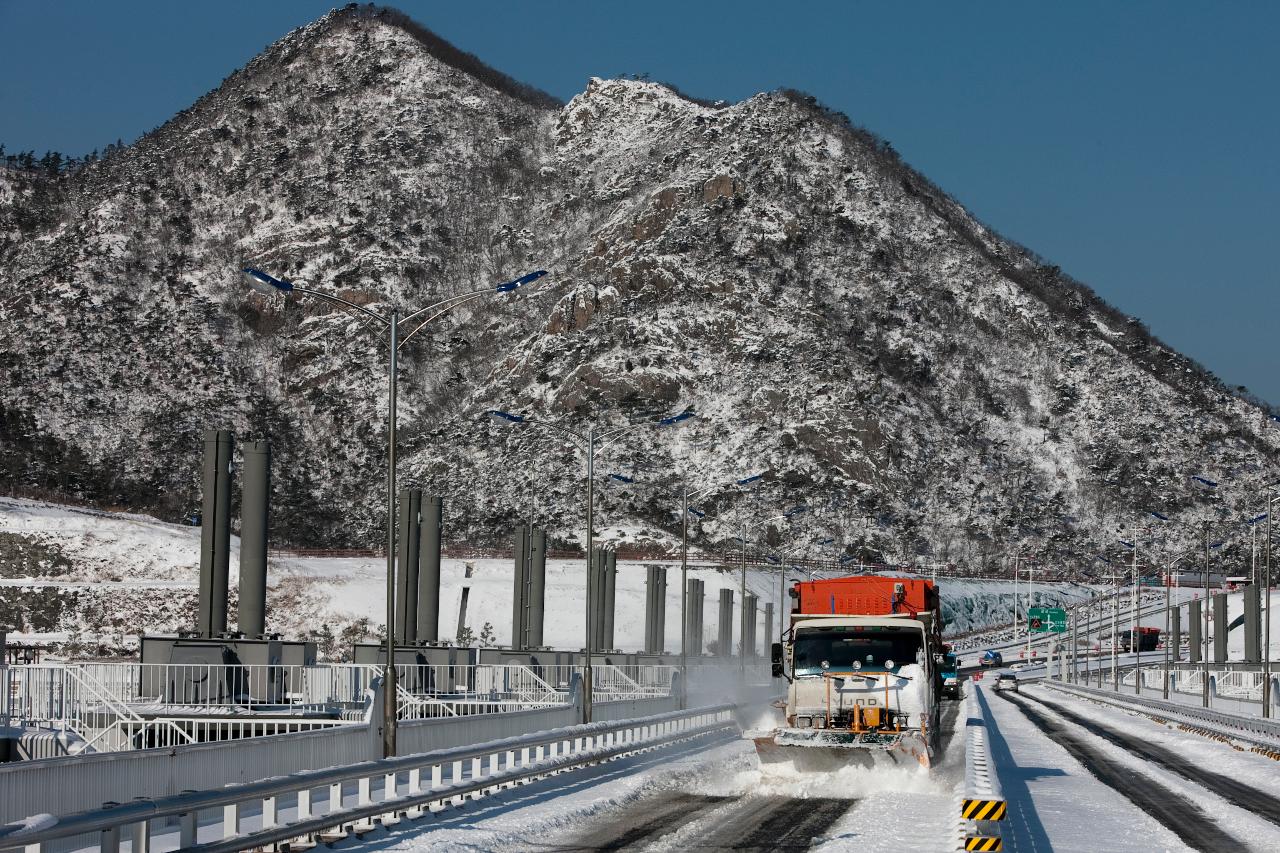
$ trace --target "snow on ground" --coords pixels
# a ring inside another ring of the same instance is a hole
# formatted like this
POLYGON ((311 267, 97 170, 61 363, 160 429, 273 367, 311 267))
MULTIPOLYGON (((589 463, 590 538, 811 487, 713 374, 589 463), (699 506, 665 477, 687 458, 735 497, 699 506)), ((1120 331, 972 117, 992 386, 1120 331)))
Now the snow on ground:
MULTIPOLYGON (((1276 762, 1263 756, 1237 750, 1194 734, 1181 732, 1115 708, 1068 697, 1058 692, 1042 688, 1030 688, 1030 692, 1047 700, 1051 709, 1057 705, 1096 720, 1108 727, 1136 734, 1145 741, 1160 745, 1182 755, 1193 758, 1206 769, 1248 782, 1252 786, 1273 796, 1280 796, 1280 782, 1276 777, 1276 762)), ((1253 850, 1280 850, 1280 827, 1230 802, 1203 786, 1136 756, 1127 750, 1096 735, 1084 733, 1094 748, 1137 773, 1148 777, 1197 805, 1225 831, 1239 839, 1248 841, 1253 850)))
MULTIPOLYGON (((106 512, 0 496, 0 532, 49 549, 53 556, 34 565, 29 557, 0 554, 0 586, 20 591, 52 587, 84 593, 106 592, 113 583, 156 601, 187 602, 194 613, 199 561, 200 528, 155 521, 147 516, 106 512)), ((268 629, 294 638, 325 629, 345 641, 376 635, 385 615, 385 558, 378 557, 343 558, 272 556, 269 567, 268 629)), ((512 565, 511 559, 442 560, 440 640, 456 639, 462 589, 469 588, 466 624, 477 638, 488 623, 496 644, 510 644, 512 565)), ((667 566, 666 647, 679 652, 680 597, 679 564, 673 561, 618 562, 615 645, 626 651, 643 647, 646 565, 667 566)), ((581 560, 548 560, 544 643, 557 648, 580 648, 584 637, 584 570, 581 560)), ((1015 590, 1011 581, 940 578, 939 583, 949 630, 963 631, 976 624, 1007 618, 1015 590)), ((742 578, 734 567, 693 566, 689 577, 704 580, 704 649, 710 651, 718 636, 718 593, 724 588, 734 592, 736 620, 742 578)), ((781 578, 777 571, 748 570, 748 591, 759 598, 757 643, 777 637, 781 578), (773 627, 764 625, 764 604, 776 605, 773 627)), ((23 631, 37 640, 77 633, 86 638, 119 636, 119 627, 107 631, 73 612, 45 631, 23 631)), ((132 613, 130 623, 153 633, 183 627, 180 612, 171 608, 132 613), (163 612, 164 624, 147 620, 163 612)), ((1074 584, 1035 586, 1037 602, 1054 603, 1086 597, 1090 589, 1074 584)), ((233 597, 238 577, 239 538, 232 536, 230 578, 233 597)), ((740 638, 734 629, 735 650, 740 638)), ((789 579, 806 577, 792 572, 789 579)))
POLYGON ((1093 776, 1063 748, 1043 734, 1012 705, 984 691, 978 700, 986 712, 990 747, 1008 805, 1008 815, 1001 828, 1007 848, 1021 852, 1059 850, 1105 850, 1109 853, 1144 853, 1189 850, 1177 836, 1093 776))

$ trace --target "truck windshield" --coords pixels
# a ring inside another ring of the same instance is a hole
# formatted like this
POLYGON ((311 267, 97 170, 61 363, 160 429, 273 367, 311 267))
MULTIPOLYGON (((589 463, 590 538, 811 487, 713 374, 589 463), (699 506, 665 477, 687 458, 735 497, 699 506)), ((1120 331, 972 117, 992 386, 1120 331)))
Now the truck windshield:
POLYGON ((844 626, 798 629, 794 643, 794 666, 796 675, 820 674, 825 669, 835 671, 851 671, 856 660, 862 669, 883 670, 885 660, 891 660, 896 668, 904 664, 915 663, 922 643, 922 637, 919 631, 904 630, 871 626, 857 631, 844 626))

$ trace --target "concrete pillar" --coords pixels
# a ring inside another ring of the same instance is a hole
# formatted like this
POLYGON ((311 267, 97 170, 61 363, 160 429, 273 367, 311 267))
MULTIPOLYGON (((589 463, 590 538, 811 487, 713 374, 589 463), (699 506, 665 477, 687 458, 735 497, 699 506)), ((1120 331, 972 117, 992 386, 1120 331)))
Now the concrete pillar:
POLYGON ((766 602, 764 609, 765 635, 764 652, 767 657, 771 654, 771 648, 774 641, 773 637, 774 619, 774 606, 772 602, 766 602))
POLYGON ((202 487, 201 554, 199 595, 198 629, 201 636, 209 637, 226 632, 229 564, 231 477, 234 437, 232 432, 224 430, 207 430, 204 435, 204 449, 202 487))
POLYGON ((1245 588, 1243 596, 1245 642, 1244 647, 1245 660, 1249 662, 1261 662, 1261 587, 1257 584, 1251 584, 1245 588))
POLYGON ((612 650, 616 648, 614 635, 616 587, 616 551, 611 548, 604 553, 604 561, 603 588, 604 592, 603 603, 603 649, 612 650))
POLYGON ((591 633, 592 651, 600 651, 603 643, 602 634, 603 630, 602 619, 602 595, 603 556, 600 548, 594 547, 591 551, 589 563, 588 582, 592 618, 591 633))
POLYGON ((421 490, 401 490, 398 503, 397 561, 396 639, 400 645, 410 645, 416 642, 417 632, 417 605, 419 581, 421 490))
POLYGON ((646 567, 645 600, 645 627, 643 647, 643 652, 652 653, 654 644, 654 614, 655 610, 654 593, 656 587, 655 574, 657 567, 651 565, 646 567))
POLYGON ((744 610, 746 618, 744 624, 744 640, 743 653, 751 660, 758 656, 757 638, 758 622, 758 597, 749 593, 746 597, 746 606, 744 610))
POLYGON ((654 653, 661 653, 665 651, 666 598, 668 585, 667 576, 667 568, 658 566, 656 575, 657 587, 655 594, 655 620, 654 653))
POLYGON ((1227 640, 1228 630, 1227 607, 1227 593, 1219 593, 1212 596, 1212 616, 1214 625, 1212 643, 1214 663, 1225 663, 1227 659, 1227 640))
POLYGON ((440 588, 441 566, 442 515, 442 497, 430 496, 422 506, 420 529, 419 567, 416 635, 419 642, 436 643, 439 639, 440 588))
POLYGON ((732 642, 733 636, 733 603, 734 595, 733 590, 721 588, 719 598, 718 631, 718 655, 722 657, 730 657, 733 653, 733 646, 732 642))
POLYGON ((265 615, 269 518, 270 472, 270 445, 266 440, 245 443, 243 452, 241 541, 239 583, 238 630, 248 637, 261 637, 265 635, 265 615))
POLYGON ((544 644, 545 589, 546 553, 546 530, 535 527, 531 537, 529 566, 530 570, 529 591, 529 623, 526 634, 529 648, 541 648, 544 644))
POLYGON ((523 649, 527 647, 526 629, 527 621, 529 561, 529 528, 521 524, 516 530, 514 537, 512 635, 511 648, 516 649, 523 649))
POLYGON ((1188 605, 1189 653, 1189 660, 1193 663, 1200 663, 1203 649, 1202 628, 1202 599, 1194 599, 1188 605))
POLYGON ((694 614, 695 621, 694 640, 697 655, 701 656, 704 652, 705 632, 705 581, 699 579, 695 581, 697 585, 697 604, 694 614))
POLYGON ((655 654, 663 652, 665 644, 665 606, 667 586, 667 571, 664 567, 648 566, 646 584, 646 614, 644 651, 655 654))
POLYGON ((1177 606, 1173 606, 1170 611, 1170 636, 1166 638, 1166 643, 1173 643, 1170 647, 1169 659, 1174 662, 1179 661, 1180 651, 1181 625, 1181 608, 1177 606))

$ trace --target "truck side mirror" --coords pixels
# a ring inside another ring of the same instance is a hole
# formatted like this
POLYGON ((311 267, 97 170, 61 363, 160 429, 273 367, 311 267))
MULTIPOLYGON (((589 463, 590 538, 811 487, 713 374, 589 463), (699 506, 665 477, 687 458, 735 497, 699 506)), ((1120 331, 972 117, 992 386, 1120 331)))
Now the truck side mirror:
POLYGON ((771 672, 773 678, 784 677, 782 642, 776 642, 771 644, 771 672))

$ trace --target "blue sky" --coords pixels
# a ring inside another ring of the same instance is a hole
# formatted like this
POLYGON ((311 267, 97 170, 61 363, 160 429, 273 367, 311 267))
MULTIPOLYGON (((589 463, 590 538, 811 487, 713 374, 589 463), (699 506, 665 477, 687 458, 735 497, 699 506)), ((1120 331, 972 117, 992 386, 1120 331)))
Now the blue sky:
MULTIPOLYGON (((567 100, 592 76, 647 74, 697 96, 733 100, 784 86, 802 89, 887 139, 911 163, 991 226, 1058 265, 1227 381, 1280 405, 1274 319, 1280 306, 1280 278, 1266 248, 1278 241, 1276 203, 1280 199, 1279 4, 1259 2, 886 2, 798 3, 754 2, 429 2, 405 0, 397 5, 421 23, 504 72, 567 100)), ((54 149, 78 155, 117 140, 131 141, 184 108, 282 34, 323 14, 333 3, 292 0, 205 3, 0 0, 0 140, 9 151, 54 149)))

